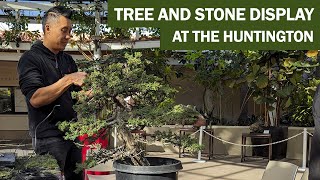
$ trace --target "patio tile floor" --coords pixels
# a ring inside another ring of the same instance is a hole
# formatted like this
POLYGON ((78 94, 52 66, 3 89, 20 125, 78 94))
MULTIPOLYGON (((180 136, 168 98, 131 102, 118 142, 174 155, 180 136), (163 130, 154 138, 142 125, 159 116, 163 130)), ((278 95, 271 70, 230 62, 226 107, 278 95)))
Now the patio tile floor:
MULTIPOLYGON (((265 168, 268 162, 268 159, 256 158, 252 158, 242 163, 240 161, 240 156, 233 156, 217 155, 209 161, 208 160, 204 163, 199 163, 193 162, 196 158, 188 157, 178 158, 178 154, 151 152, 153 153, 149 153, 149 156, 155 156, 173 158, 181 160, 183 164, 183 170, 180 171, 178 175, 180 180, 260 180, 263 174, 265 168)), ((114 180, 116 179, 114 174, 103 177, 98 177, 93 175, 89 175, 90 180, 114 180)), ((298 161, 285 159, 282 161, 287 161, 295 164, 300 165, 298 161)), ((295 180, 300 180, 302 173, 298 172, 295 180)), ((112 164, 108 163, 106 166, 112 173, 112 164)))
MULTIPOLYGON (((216 155, 210 160, 203 158, 207 162, 203 163, 192 162, 197 158, 185 156, 187 157, 178 158, 178 154, 176 154, 165 152, 149 152, 148 155, 151 156, 155 156, 173 158, 181 160, 183 165, 183 170, 180 171, 178 175, 180 180, 257 180, 261 179, 263 173, 268 161, 267 159, 257 158, 249 158, 244 162, 240 163, 240 156, 216 155)), ((2 141, 0 144, 0 153, 11 152, 15 152, 19 156, 28 156, 33 153, 30 142, 19 143, 5 142, 2 141), (8 144, 12 144, 9 147, 8 144)), ((112 168, 112 163, 110 162, 105 165, 93 168, 94 169, 108 169, 112 174, 104 177, 92 176, 89 175, 90 179, 95 180, 115 180, 115 175, 112 168)), ((287 161, 295 164, 301 167, 301 162, 294 160, 284 159, 281 161, 287 161)), ((298 172, 295 180, 300 180, 302 173, 298 172)))

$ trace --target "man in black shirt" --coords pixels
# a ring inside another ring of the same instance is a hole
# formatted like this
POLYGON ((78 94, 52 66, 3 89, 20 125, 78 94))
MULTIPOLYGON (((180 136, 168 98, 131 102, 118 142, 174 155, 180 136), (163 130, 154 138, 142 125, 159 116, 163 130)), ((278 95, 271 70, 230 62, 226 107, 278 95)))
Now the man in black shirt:
POLYGON ((313 108, 312 106, 313 112, 313 116, 315 125, 315 129, 314 134, 312 138, 311 150, 310 155, 309 171, 309 175, 308 179, 311 180, 319 180, 320 178, 320 157, 319 153, 320 149, 320 86, 318 85, 316 92, 313 99, 313 108))
POLYGON ((25 52, 20 59, 18 65, 19 83, 22 93, 25 95, 28 108, 29 127, 36 153, 41 154, 48 153, 55 157, 62 173, 66 179, 79 180, 83 179, 83 173, 73 173, 76 167, 75 163, 81 163, 81 150, 71 141, 67 141, 63 139, 63 133, 57 128, 56 123, 60 121, 71 120, 76 119, 76 114, 72 107, 73 103, 71 95, 71 91, 80 89, 86 76, 85 72, 78 72, 77 67, 71 56, 63 52, 71 36, 71 31, 72 27, 71 20, 72 11, 62 6, 57 6, 48 10, 43 19, 43 25, 44 37, 43 42, 38 41, 32 46, 30 50, 25 52))

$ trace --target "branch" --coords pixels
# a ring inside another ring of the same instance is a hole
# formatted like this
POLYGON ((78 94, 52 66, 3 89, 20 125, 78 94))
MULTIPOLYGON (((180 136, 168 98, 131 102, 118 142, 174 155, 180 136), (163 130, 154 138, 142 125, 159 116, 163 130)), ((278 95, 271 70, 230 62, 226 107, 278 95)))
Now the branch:
POLYGON ((116 104, 116 105, 120 107, 125 108, 125 105, 122 103, 120 101, 117 97, 118 96, 111 96, 113 100, 116 104))
POLYGON ((119 106, 128 111, 131 111, 132 110, 132 106, 126 103, 126 101, 122 98, 118 96, 114 96, 112 97, 115 103, 119 106))
POLYGON ((253 89, 249 96, 248 95, 250 91, 250 86, 247 91, 241 106, 239 114, 237 119, 239 119, 240 116, 243 110, 245 105, 246 105, 248 101, 251 97, 252 95, 255 91, 253 89))
POLYGON ((107 123, 107 126, 110 126, 118 122, 119 121, 119 117, 118 119, 120 112, 118 107, 115 111, 116 111, 116 114, 113 116, 105 120, 109 123, 107 123), (109 120, 111 122, 108 122, 109 120))
POLYGON ((116 119, 112 121, 107 123, 107 124, 105 125, 110 126, 115 124, 120 120, 116 119))
MULTIPOLYGON (((93 61, 92 57, 91 59, 88 55, 86 55, 82 49, 79 44, 76 43, 77 46, 79 51, 85 58, 86 59, 90 61, 93 61)), ((89 50, 89 52, 90 52, 90 51, 89 50)))

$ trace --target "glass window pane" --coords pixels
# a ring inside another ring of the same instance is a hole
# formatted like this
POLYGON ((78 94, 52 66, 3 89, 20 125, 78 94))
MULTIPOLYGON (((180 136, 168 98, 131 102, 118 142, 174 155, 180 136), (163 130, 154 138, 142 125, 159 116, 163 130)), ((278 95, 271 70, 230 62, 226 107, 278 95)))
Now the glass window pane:
POLYGON ((27 106, 24 95, 22 94, 21 89, 17 87, 18 88, 14 88, 14 97, 15 111, 16 113, 27 112, 28 112, 27 110, 27 106))
POLYGON ((11 88, 0 88, 0 113, 11 113, 13 111, 12 107, 13 107, 11 95, 12 95, 11 88))

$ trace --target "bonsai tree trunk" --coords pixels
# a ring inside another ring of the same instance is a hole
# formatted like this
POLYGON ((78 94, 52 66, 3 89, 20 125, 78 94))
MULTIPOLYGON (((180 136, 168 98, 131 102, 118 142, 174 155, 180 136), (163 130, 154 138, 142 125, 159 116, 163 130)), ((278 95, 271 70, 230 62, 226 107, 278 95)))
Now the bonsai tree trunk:
POLYGON ((145 157, 143 157, 142 149, 138 142, 137 144, 133 136, 127 127, 123 126, 122 125, 119 129, 118 136, 120 138, 124 141, 125 146, 133 165, 138 166, 148 166, 150 165, 148 161, 145 157))

